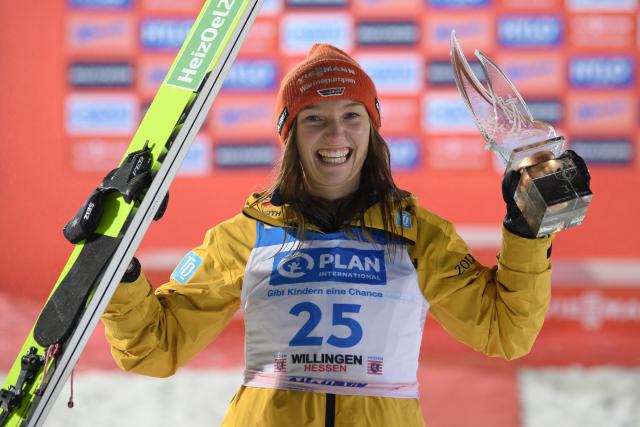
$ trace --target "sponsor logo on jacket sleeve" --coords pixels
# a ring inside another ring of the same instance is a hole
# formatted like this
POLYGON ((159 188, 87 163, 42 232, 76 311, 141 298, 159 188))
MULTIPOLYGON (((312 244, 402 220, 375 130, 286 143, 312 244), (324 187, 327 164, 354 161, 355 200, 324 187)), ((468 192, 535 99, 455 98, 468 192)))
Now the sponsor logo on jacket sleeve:
POLYGON ((413 222, 409 213, 403 210, 399 211, 396 217, 396 225, 397 225, 403 228, 408 229, 412 228, 413 224, 413 222))
POLYGON ((172 273, 172 278, 177 281, 181 284, 186 284, 195 274, 197 270, 201 265, 203 260, 199 255, 192 251, 184 257, 180 263, 172 273))
POLYGON ((634 80, 634 62, 632 58, 627 56, 622 56, 608 57, 601 56, 597 57, 576 57, 571 59, 569 63, 569 78, 570 82, 573 86, 584 87, 623 87, 630 86, 634 80))

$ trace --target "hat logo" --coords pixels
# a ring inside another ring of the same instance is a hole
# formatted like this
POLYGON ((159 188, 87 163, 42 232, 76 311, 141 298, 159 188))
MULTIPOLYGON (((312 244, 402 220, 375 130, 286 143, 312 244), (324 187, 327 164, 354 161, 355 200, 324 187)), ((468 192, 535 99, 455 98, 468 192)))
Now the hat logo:
POLYGON ((339 96, 343 95, 345 88, 344 86, 340 87, 336 87, 323 89, 318 89, 317 92, 320 96, 324 97, 339 96))
POLYGON ((356 74, 355 70, 352 68, 341 66, 320 66, 314 68, 308 72, 297 78, 297 83, 300 84, 304 83, 307 79, 312 78, 316 78, 324 76, 327 73, 341 72, 355 76, 356 74))
POLYGON ((279 135, 281 134, 284 124, 288 116, 288 110, 286 106, 281 113, 278 119, 277 124, 277 130, 279 135))

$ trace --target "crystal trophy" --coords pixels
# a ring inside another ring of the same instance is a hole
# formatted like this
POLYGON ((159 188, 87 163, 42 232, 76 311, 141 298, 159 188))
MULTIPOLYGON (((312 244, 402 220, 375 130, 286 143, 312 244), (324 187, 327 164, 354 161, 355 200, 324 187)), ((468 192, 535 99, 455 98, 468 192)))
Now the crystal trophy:
POLYGON ((514 195, 515 201, 535 236, 540 237, 581 224, 592 197, 587 179, 568 153, 563 154, 565 139, 557 134, 552 126, 544 122, 534 120, 526 104, 511 81, 497 65, 479 50, 474 51, 486 80, 486 86, 474 74, 465 57, 454 31, 451 36, 451 60, 457 88, 469 110, 480 132, 487 143, 486 148, 492 150, 506 167, 506 173, 515 169, 521 172, 521 178, 514 195))

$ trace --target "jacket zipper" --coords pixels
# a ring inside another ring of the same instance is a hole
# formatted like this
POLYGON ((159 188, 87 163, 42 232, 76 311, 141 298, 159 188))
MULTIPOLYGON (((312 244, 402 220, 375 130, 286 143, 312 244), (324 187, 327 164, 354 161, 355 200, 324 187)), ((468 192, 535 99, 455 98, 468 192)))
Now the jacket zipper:
POLYGON ((325 427, 335 427, 335 403, 336 395, 327 393, 326 396, 325 420, 325 427))

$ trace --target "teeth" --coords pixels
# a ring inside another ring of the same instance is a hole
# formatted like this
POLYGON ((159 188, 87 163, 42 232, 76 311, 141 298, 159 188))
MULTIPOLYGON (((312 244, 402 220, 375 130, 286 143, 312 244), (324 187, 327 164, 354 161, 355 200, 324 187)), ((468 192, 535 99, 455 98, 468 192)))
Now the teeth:
POLYGON ((348 147, 343 149, 336 150, 322 149, 318 150, 318 154, 324 158, 336 158, 348 156, 349 151, 348 147))
POLYGON ((347 147, 343 149, 335 150, 324 149, 318 150, 318 154, 321 158, 322 162, 330 164, 340 164, 346 162, 348 155, 350 151, 347 147))
POLYGON ((322 162, 332 164, 340 164, 346 162, 346 156, 342 157, 336 158, 326 158, 322 157, 322 162))

